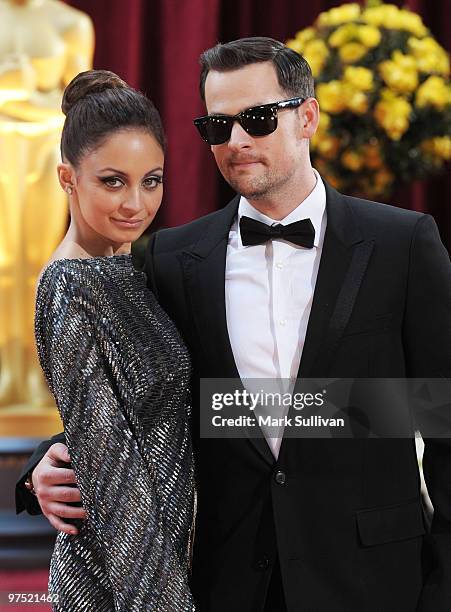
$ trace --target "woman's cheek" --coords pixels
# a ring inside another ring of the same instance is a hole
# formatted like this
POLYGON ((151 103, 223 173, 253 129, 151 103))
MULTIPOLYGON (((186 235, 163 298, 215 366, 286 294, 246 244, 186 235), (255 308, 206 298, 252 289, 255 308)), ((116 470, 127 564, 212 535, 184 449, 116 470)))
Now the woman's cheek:
POLYGON ((99 197, 98 203, 98 207, 99 211, 101 211, 106 214, 113 212, 120 205, 121 201, 121 195, 118 193, 107 193, 109 194, 102 193, 99 197))

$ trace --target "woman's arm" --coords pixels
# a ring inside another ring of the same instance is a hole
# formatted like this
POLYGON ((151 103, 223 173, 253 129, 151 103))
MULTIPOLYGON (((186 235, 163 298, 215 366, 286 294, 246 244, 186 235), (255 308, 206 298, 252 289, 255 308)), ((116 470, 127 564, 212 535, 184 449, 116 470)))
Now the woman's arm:
MULTIPOLYGON (((87 516, 87 524, 94 533, 105 561, 105 566, 118 610, 145 609, 171 609, 171 600, 179 610, 194 610, 186 580, 186 572, 173 548, 171 536, 166 532, 153 467, 145 462, 138 446, 133 425, 127 419, 114 371, 115 365, 109 349, 108 327, 102 326, 101 305, 108 296, 96 295, 91 282, 80 283, 80 277, 65 270, 63 274, 46 283, 48 290, 45 296, 38 293, 36 325, 39 355, 63 421, 69 453, 87 516), (40 298, 44 302, 39 308, 40 298)), ((54 268, 51 273, 58 274, 58 270, 54 268)))

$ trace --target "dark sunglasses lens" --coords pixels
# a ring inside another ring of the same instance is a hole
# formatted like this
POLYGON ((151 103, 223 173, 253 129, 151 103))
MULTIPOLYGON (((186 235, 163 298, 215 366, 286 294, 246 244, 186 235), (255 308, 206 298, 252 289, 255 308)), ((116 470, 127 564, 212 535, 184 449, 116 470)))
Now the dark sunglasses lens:
POLYGON ((204 119, 196 123, 196 125, 202 137, 208 144, 213 145, 221 144, 225 142, 230 138, 232 125, 232 120, 226 117, 216 117, 212 116, 204 119))
POLYGON ((252 136, 265 136, 275 131, 277 127, 277 112, 272 108, 254 108, 256 109, 251 109, 241 116, 241 126, 252 136))

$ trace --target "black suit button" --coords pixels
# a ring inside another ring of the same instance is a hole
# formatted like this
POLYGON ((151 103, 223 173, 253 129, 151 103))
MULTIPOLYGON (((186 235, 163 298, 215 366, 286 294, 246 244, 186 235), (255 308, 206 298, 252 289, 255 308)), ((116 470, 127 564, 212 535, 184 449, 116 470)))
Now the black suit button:
POLYGON ((286 474, 282 471, 277 471, 275 475, 275 480, 277 484, 281 485, 285 484, 286 480, 286 474))
POLYGON ((257 565, 256 563, 258 569, 263 570, 267 569, 269 567, 270 563, 269 559, 266 557, 262 557, 257 561, 257 565))

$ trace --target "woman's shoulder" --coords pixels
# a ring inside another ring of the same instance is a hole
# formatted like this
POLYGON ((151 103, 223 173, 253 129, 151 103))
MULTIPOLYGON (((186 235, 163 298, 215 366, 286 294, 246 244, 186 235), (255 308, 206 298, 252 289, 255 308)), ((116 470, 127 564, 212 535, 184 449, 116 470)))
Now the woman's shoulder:
POLYGON ((37 307, 44 302, 48 305, 61 302, 61 300, 69 301, 79 296, 88 301, 96 300, 102 291, 102 284, 99 275, 98 267, 95 262, 95 258, 58 258, 48 263, 41 272, 38 278, 36 296, 36 303, 37 307))
POLYGON ((36 295, 38 301, 44 297, 48 300, 64 293, 67 294, 72 293, 77 287, 82 286, 88 287, 92 285, 88 280, 94 275, 94 271, 82 259, 68 258, 60 258, 49 262, 41 271, 38 278, 36 295))
POLYGON ((67 304, 72 303, 73 308, 85 311, 91 305, 95 305, 96 310, 103 309, 109 304, 116 294, 130 294, 130 288, 142 290, 145 285, 145 280, 141 272, 135 269, 130 253, 120 255, 85 258, 60 258, 50 262, 41 273, 37 287, 36 298, 36 307, 44 305, 48 307, 54 306, 60 308, 63 303, 67 304))
POLYGON ((73 282, 82 282, 85 280, 106 277, 110 278, 129 269, 133 269, 132 259, 130 254, 121 254, 123 255, 106 256, 86 258, 71 258, 65 257, 52 260, 43 268, 38 278, 38 285, 51 283, 57 280, 65 280, 67 285, 73 282))

